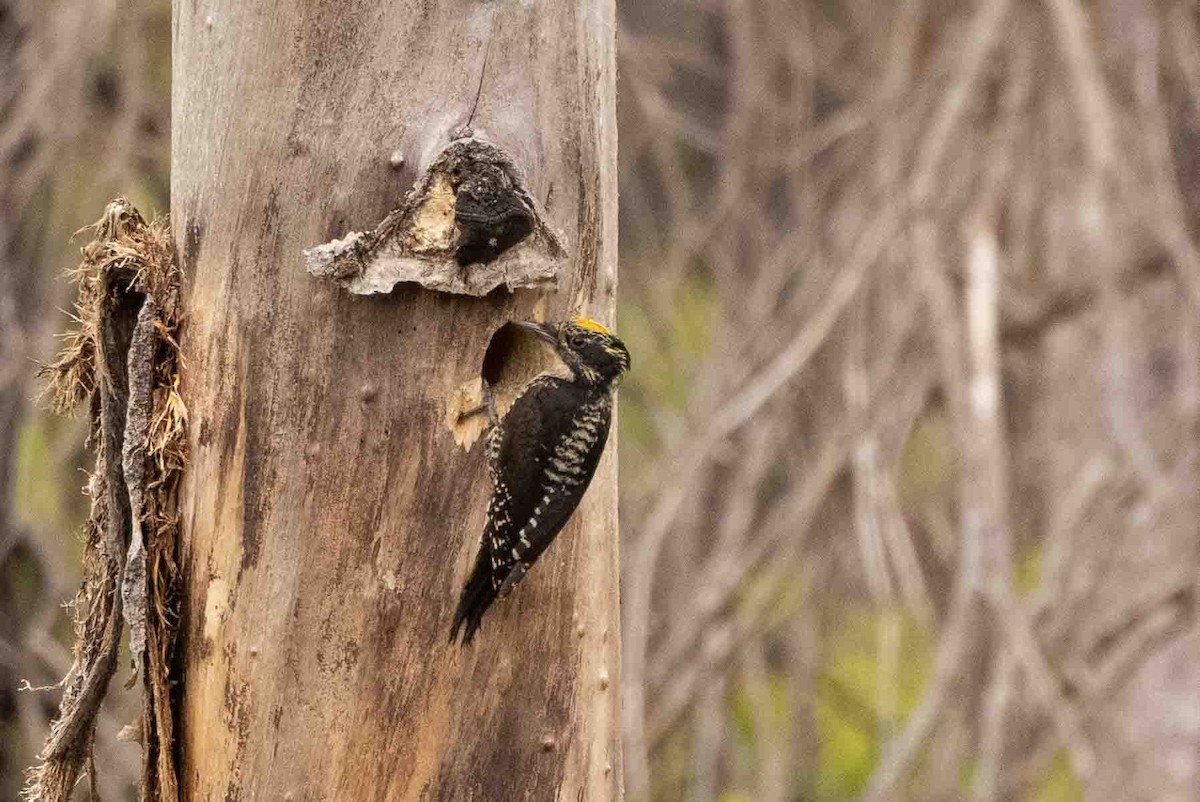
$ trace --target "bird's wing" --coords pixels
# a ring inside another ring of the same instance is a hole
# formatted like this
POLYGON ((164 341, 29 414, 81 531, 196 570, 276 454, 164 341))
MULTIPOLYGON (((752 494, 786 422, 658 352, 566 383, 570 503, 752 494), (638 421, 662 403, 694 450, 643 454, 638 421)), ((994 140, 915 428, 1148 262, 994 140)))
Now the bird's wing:
POLYGON ((566 415, 556 412, 543 415, 544 419, 553 420, 553 431, 543 430, 545 446, 532 467, 538 472, 535 476, 522 475, 522 480, 531 482, 527 487, 537 486, 540 491, 523 500, 519 509, 512 510, 508 542, 512 545, 503 562, 508 566, 499 593, 503 595, 524 576, 525 571, 537 560, 565 525, 579 504, 594 474, 604 449, 611 420, 611 403, 606 395, 575 407, 566 415))
POLYGON ((545 375, 534 380, 517 399, 489 439, 489 453, 493 490, 481 544, 474 568, 460 598, 451 633, 451 640, 464 628, 463 643, 470 643, 491 603, 516 585, 570 518, 586 490, 602 454, 611 421, 611 401, 607 394, 591 399, 588 391, 558 377, 545 375))

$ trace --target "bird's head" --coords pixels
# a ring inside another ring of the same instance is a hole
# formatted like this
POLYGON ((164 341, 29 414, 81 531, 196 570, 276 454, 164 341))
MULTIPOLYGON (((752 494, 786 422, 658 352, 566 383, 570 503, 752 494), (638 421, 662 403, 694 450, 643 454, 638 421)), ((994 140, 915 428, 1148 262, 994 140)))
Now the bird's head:
POLYGON ((522 322, 517 325, 535 334, 553 346, 560 357, 575 374, 576 380, 603 387, 615 387, 631 365, 629 352, 623 342, 605 326, 588 318, 579 317, 555 323, 522 322))

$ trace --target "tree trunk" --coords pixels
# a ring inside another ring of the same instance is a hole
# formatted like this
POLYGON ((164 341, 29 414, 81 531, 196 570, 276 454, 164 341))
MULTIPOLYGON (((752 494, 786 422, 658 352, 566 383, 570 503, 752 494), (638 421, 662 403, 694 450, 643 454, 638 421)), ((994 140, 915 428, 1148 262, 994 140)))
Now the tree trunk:
POLYGON ((464 453, 445 426, 447 398, 478 374, 491 333, 506 319, 583 313, 611 320, 616 282, 614 11, 611 0, 564 3, 470 3, 435 0, 268 3, 263 0, 176 0, 174 7, 172 218, 185 278, 184 393, 189 405, 191 462, 183 493, 181 567, 185 578, 179 771, 188 800, 607 799, 621 796, 616 688, 619 657, 615 437, 579 512, 521 587, 491 612, 473 646, 463 649, 447 642, 453 610, 476 548, 490 488, 480 446, 464 453), (388 295, 357 297, 305 273, 302 249, 379 222, 441 149, 467 125, 511 156, 567 245, 556 291, 517 290, 472 299, 401 284, 388 295))

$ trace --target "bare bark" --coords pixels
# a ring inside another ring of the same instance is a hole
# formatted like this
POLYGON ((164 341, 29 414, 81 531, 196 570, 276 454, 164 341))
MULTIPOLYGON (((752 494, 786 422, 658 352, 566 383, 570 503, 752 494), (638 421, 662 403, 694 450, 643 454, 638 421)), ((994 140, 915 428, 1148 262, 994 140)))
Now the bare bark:
POLYGON ((451 614, 481 530, 488 489, 480 450, 461 452, 443 421, 446 399, 477 375, 490 335, 505 319, 582 313, 611 320, 616 278, 613 5, 606 0, 569 4, 350 3, 182 2, 175 2, 172 216, 186 284, 185 391, 191 415, 191 470, 184 488, 182 563, 187 589, 180 744, 182 782, 188 799, 608 799, 621 795, 617 689, 619 663, 615 438, 578 514, 519 590, 491 613, 476 644, 464 651, 447 643, 451 614), (470 128, 511 156, 568 248, 555 291, 521 290, 473 300, 402 284, 386 296, 354 297, 305 273, 302 249, 378 223, 440 151, 470 128))

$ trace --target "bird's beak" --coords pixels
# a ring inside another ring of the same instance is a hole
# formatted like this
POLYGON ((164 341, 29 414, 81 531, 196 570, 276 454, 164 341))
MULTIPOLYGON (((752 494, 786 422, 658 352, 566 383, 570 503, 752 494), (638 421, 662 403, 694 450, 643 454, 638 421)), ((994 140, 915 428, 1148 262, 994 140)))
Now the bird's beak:
POLYGON ((550 325, 528 321, 513 321, 515 326, 533 334, 552 345, 557 344, 557 334, 555 328, 550 325))

